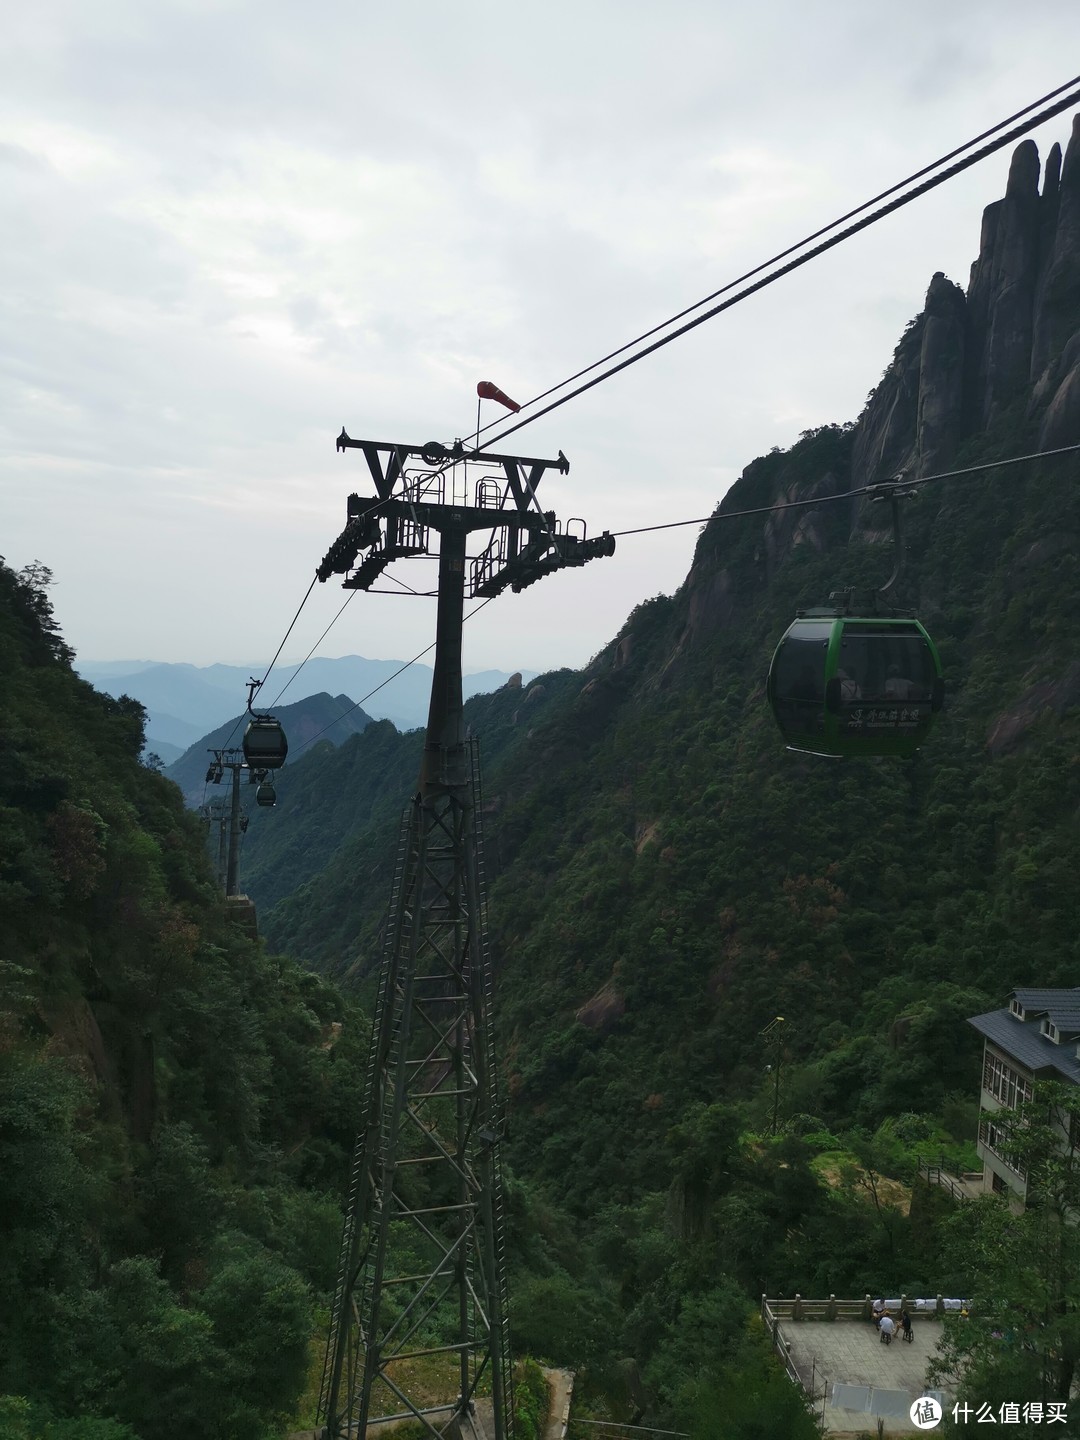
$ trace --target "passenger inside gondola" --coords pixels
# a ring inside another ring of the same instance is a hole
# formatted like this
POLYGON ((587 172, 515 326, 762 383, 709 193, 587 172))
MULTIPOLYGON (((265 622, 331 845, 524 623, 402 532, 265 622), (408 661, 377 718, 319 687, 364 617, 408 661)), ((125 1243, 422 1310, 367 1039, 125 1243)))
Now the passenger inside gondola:
POLYGON ((933 661, 928 648, 918 635, 898 635, 867 630, 861 634, 847 626, 841 640, 841 664, 836 676, 841 679, 841 703, 846 706, 855 702, 873 705, 905 703, 925 704, 930 700, 934 676, 933 661))

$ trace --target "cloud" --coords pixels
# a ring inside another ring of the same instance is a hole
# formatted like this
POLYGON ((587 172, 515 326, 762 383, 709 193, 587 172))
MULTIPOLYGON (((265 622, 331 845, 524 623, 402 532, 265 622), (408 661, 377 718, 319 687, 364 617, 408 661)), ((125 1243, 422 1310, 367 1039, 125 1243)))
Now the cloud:
MULTIPOLYGON (((272 653, 318 560, 343 523, 345 494, 365 484, 358 458, 334 453, 336 431, 418 441, 469 433, 481 377, 524 400, 679 310, 1059 81, 1052 57, 1078 48, 1080 13, 1055 0, 1034 21, 1000 0, 882 10, 841 0, 810 8, 783 0, 765 12, 731 11, 697 0, 614 0, 522 10, 477 0, 363 8, 327 0, 310 4, 54 0, 14 12, 0 59, 0 238, 6 261, 0 304, 0 492, 9 560, 41 555, 58 573, 57 610, 75 646, 94 658, 137 653, 202 662, 272 653)), ((750 459, 813 424, 853 419, 937 268, 963 281, 977 245, 980 209, 1003 191, 1005 155, 512 438, 525 453, 570 455, 572 475, 549 485, 552 502, 597 529, 707 513, 750 459)), ((621 545, 616 557, 485 609, 472 664, 578 663, 602 646, 640 599, 681 582, 696 530, 621 545)), ((366 598, 355 648, 399 657, 430 630, 425 604, 366 598)))

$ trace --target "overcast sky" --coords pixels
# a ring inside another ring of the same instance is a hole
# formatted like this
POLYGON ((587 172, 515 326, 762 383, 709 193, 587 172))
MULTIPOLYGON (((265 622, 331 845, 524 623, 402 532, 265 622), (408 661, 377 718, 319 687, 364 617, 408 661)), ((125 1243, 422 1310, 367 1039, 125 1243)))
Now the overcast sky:
MULTIPOLYGON (((839 0, 742 6, 687 0, 551 0, 546 3, 183 0, 38 0, 7 12, 0 56, 0 218, 5 265, 0 297, 0 551, 15 568, 37 557, 54 569, 56 615, 82 658, 256 663, 272 656, 363 475, 357 453, 336 454, 334 436, 449 442, 475 425, 475 383, 488 378, 522 402, 1067 80, 1080 69, 1080 6, 1073 1, 909 0, 903 6, 839 0)), ((525 431, 502 448, 571 459, 570 476, 544 481, 544 506, 587 520, 591 532, 707 515, 749 461, 812 426, 855 419, 938 268, 965 286, 984 206, 1004 193, 1006 151, 525 431)), ((616 554, 494 602, 466 629, 466 669, 582 665, 616 633, 634 604, 682 583, 698 530, 623 539, 616 554)), ((407 659, 433 638, 434 601, 357 594, 319 652, 407 659)), ((283 658, 301 659, 345 597, 334 581, 313 592, 283 658)), ((1066 114, 1034 134, 1042 154, 1069 134, 1066 114)), ((412 562, 395 573, 418 589, 431 572, 412 562)))

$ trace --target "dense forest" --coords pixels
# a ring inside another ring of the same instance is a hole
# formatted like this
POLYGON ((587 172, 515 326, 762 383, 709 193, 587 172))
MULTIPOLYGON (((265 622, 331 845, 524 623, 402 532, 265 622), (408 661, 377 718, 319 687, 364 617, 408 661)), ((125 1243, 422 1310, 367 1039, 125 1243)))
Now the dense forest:
POLYGON ((36 566, 18 574, 0 567, 0 668, 5 676, 0 785, 0 1204, 4 1227, 0 1264, 0 1434, 31 1437, 262 1437, 294 1411, 306 1380, 314 1303, 332 1279, 339 1225, 337 1200, 352 1139, 363 1023, 334 987, 248 939, 227 915, 204 854, 204 833, 173 784, 140 763, 144 729, 139 705, 100 694, 76 677, 48 607, 46 570, 36 566))
MULTIPOLYGON (((995 470, 979 466, 1080 442, 1080 126, 1064 161, 1019 147, 1005 199, 990 209, 968 292, 938 276, 856 423, 824 426, 750 464, 702 532, 685 585, 642 604, 584 673, 561 671, 469 701, 466 720, 483 741, 486 840, 501 1060, 509 1100, 508 1185, 514 1349, 578 1371, 576 1413, 676 1428, 701 1440, 816 1433, 752 1319, 760 1294, 960 1293, 982 1297, 981 1320, 955 1341, 954 1367, 987 1396, 1070 1386, 1079 1348, 1077 1230, 1065 1222, 1078 1190, 1029 1125, 1030 1167, 1048 1201, 1018 1219, 990 1199, 953 1212, 944 1194, 913 1182, 920 1154, 973 1165, 980 1050, 966 1017, 1000 1004, 1014 985, 1080 985, 1080 660, 1080 504, 1075 453, 995 470), (905 594, 937 641, 947 676, 947 709, 914 759, 828 761, 786 751, 764 704, 769 655, 796 610, 843 586, 877 587, 893 567, 889 528, 853 490, 901 470, 930 480, 908 504, 905 594), (1037 1345, 1006 1357, 992 1347, 990 1317, 1003 1302, 1043 1315, 1037 1345), (731 512, 817 498, 819 504, 738 520, 731 512), (1016 1254, 1040 1257, 1018 1277, 1016 1254)), ((8 1219, 0 1263, 0 1436, 55 1440, 269 1437, 311 1418, 308 1385, 331 1283, 396 824, 417 772, 421 737, 374 722, 336 748, 316 743, 280 773, 280 806, 250 827, 242 884, 260 904, 261 942, 232 923, 205 858, 205 834, 170 781, 141 764, 141 709, 80 682, 50 612, 45 570, 0 571, 0 660, 7 684, 0 720, 0 1210, 8 1219)))

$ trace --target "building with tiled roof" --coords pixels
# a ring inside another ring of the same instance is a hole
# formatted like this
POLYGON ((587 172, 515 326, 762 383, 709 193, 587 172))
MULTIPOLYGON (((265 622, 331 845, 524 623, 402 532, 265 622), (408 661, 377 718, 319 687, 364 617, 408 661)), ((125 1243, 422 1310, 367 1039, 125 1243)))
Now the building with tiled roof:
POLYGON ((999 1118, 1001 1111, 1012 1110, 1032 1097, 1034 1082, 1047 1079, 1080 1085, 1080 988, 1024 988, 1011 991, 1008 1007, 969 1018, 969 1023, 984 1036, 984 1045, 978 1150, 983 1163, 983 1189, 1007 1196, 1017 1209, 1023 1206, 1027 1195, 1027 1178, 1017 1159, 1011 1155, 999 1118))

